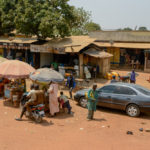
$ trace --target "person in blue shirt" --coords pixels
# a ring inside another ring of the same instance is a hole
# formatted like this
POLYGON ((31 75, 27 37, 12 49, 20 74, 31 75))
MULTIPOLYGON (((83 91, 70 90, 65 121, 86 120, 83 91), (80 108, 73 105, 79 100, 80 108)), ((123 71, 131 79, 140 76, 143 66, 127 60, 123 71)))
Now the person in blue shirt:
POLYGON ((117 82, 116 77, 117 76, 112 76, 111 84, 112 83, 116 83, 117 82))
POLYGON ((76 85, 75 80, 72 74, 71 73, 70 77, 67 78, 66 86, 70 87, 69 88, 70 99, 72 99, 72 91, 75 87, 76 85))
POLYGON ((134 83, 135 85, 136 79, 136 74, 134 70, 132 70, 130 77, 130 83, 134 83))

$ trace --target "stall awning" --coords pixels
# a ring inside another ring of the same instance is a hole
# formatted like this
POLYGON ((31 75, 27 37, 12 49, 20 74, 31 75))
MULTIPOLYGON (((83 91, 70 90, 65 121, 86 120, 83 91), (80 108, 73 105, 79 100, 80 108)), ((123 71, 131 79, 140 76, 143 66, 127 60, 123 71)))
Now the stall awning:
POLYGON ((100 58, 109 58, 113 56, 113 55, 104 51, 101 51, 91 48, 89 49, 84 52, 83 53, 93 57, 100 58))
POLYGON ((100 47, 113 47, 122 48, 137 49, 150 49, 150 43, 123 43, 117 42, 119 43, 115 42, 111 45, 111 43, 107 42, 94 42, 94 44, 100 47))

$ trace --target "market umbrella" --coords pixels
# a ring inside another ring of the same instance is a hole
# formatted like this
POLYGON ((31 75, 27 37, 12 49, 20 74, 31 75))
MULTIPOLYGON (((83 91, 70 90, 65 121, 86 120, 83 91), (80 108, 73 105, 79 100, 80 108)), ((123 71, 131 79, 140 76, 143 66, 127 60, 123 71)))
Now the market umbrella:
POLYGON ((1 63, 8 60, 9 59, 3 58, 5 57, 0 57, 0 63, 1 63))
POLYGON ((24 78, 28 78, 30 73, 35 71, 35 69, 33 67, 26 63, 18 60, 8 60, 0 64, 0 76, 6 78, 13 79, 24 78))
POLYGON ((47 83, 52 82, 50 81, 56 82, 58 83, 63 81, 64 79, 64 77, 58 72, 52 69, 46 68, 40 68, 42 69, 38 69, 34 72, 30 74, 30 79, 37 82, 43 83, 47 83))

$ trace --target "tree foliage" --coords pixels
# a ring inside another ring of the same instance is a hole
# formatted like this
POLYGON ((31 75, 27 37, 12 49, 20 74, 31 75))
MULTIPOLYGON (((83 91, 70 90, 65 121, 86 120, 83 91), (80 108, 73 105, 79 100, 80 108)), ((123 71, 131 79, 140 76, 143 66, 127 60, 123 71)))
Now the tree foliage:
POLYGON ((16 9, 17 15, 15 20, 16 24, 16 29, 20 32, 26 34, 37 35, 39 38, 54 37, 52 38, 59 37, 69 36, 71 31, 72 27, 77 26, 78 22, 78 18, 74 12, 74 7, 73 7, 68 4, 68 0, 19 0, 19 2, 17 6, 17 11, 16 9))
POLYGON ((90 22, 85 25, 85 29, 88 33, 94 31, 101 30, 101 28, 99 24, 92 22, 90 22))
POLYGON ((15 23, 14 21, 16 13, 15 11, 16 9, 17 0, 0 0, 0 35, 4 34, 5 33, 9 33, 15 29, 15 23))
POLYGON ((77 19, 79 23, 79 24, 72 29, 72 35, 85 35, 92 31, 100 30, 101 28, 99 25, 93 22, 92 23, 91 16, 91 12, 87 11, 86 11, 82 8, 76 8, 78 9, 74 9, 74 11, 78 19, 77 19))
POLYGON ((76 8, 68 4, 69 0, 0 0, 0 34, 9 33, 14 30, 16 29, 17 32, 27 35, 36 35, 40 40, 40 38, 44 39, 47 37, 55 38, 58 37, 63 37, 68 36, 72 34, 77 35, 86 34, 91 31, 100 29, 99 25, 94 23, 90 20, 91 16, 90 12, 86 11, 82 8, 76 8))
POLYGON ((147 27, 141 26, 141 28, 140 26, 138 30, 141 31, 148 31, 147 27))
POLYGON ((132 31, 132 28, 128 27, 126 27, 122 29, 122 28, 117 29, 117 31, 132 31))

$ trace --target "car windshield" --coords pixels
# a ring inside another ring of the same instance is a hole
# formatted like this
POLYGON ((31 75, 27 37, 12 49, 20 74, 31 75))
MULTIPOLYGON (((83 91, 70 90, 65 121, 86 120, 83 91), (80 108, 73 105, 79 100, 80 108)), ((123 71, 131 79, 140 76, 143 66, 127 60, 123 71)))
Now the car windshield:
POLYGON ((145 95, 150 96, 150 91, 147 89, 142 88, 140 87, 136 87, 136 89, 140 92, 145 95))

